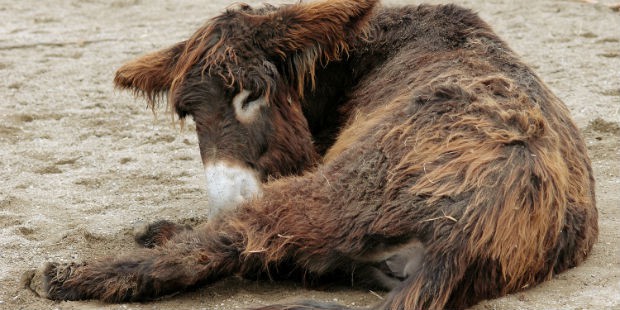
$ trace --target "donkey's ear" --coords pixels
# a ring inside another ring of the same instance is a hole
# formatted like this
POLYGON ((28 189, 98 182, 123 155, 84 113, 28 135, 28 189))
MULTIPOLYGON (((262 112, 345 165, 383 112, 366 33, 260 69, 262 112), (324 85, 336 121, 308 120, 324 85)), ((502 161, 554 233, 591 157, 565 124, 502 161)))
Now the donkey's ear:
POLYGON ((290 78, 296 81, 299 93, 303 97, 303 90, 309 74, 311 83, 314 88, 314 74, 316 64, 321 61, 325 63, 334 60, 340 59, 341 55, 346 54, 352 41, 366 31, 366 27, 378 0, 323 0, 322 2, 302 3, 283 7, 261 16, 249 16, 255 27, 255 40, 265 52, 274 57, 285 61, 290 71, 290 78))
POLYGON ((166 49, 151 53, 140 57, 125 64, 117 70, 114 81, 116 87, 122 89, 129 89, 136 95, 143 95, 148 101, 151 106, 156 99, 170 89, 173 79, 173 72, 178 59, 185 47, 185 40, 166 49))
POLYGON ((340 54, 347 49, 351 39, 361 34, 365 29, 374 8, 378 2, 377 0, 325 0, 321 2, 303 3, 283 7, 265 16, 263 21, 257 29, 257 39, 266 52, 275 54, 285 58, 292 53, 304 52, 312 48, 328 61, 335 58, 339 58, 340 54))

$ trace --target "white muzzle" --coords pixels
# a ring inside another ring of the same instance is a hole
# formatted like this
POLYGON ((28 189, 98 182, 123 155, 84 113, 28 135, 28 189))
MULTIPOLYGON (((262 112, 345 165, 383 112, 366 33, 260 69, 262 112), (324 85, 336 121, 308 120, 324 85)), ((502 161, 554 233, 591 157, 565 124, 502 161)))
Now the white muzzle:
POLYGON ((205 164, 205 171, 207 182, 206 190, 208 202, 210 210, 209 214, 211 218, 222 209, 233 208, 244 202, 261 195, 261 184, 254 171, 225 162, 218 162, 205 164))

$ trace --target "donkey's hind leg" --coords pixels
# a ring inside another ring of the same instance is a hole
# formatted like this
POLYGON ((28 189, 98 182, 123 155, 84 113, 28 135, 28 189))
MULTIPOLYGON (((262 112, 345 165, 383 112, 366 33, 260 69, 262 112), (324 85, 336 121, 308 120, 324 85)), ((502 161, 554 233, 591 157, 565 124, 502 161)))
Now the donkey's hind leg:
POLYGON ((377 255, 372 258, 372 262, 364 264, 360 267, 355 269, 352 276, 354 280, 354 285, 372 289, 377 289, 391 291, 401 284, 404 280, 418 272, 423 262, 425 249, 423 245, 417 240, 413 239, 411 241, 389 249, 377 249, 377 255))

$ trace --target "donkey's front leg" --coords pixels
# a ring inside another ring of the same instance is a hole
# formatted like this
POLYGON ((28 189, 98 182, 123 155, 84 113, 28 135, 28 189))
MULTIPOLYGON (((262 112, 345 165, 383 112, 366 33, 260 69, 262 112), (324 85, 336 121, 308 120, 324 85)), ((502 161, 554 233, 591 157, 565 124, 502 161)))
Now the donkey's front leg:
MULTIPOLYGON (((369 238, 369 229, 380 215, 379 209, 380 199, 371 195, 359 196, 353 189, 359 184, 343 181, 350 178, 347 171, 328 173, 327 168, 321 168, 313 173, 275 181, 265 186, 264 196, 249 201, 233 209, 222 211, 199 228, 192 230, 183 230, 164 243, 151 248, 143 248, 122 256, 84 263, 65 266, 51 264, 43 271, 43 295, 56 300, 96 299, 112 302, 147 300, 179 291, 233 274, 252 274, 258 271, 263 271, 286 261, 312 274, 319 275, 332 271, 350 269, 352 264, 377 242, 376 238, 369 238)), ((383 174, 375 174, 363 179, 364 184, 373 188, 380 188, 383 181, 383 174)), ((378 165, 369 165, 367 169, 372 170, 378 165)), ((353 173, 360 173, 360 168, 353 173)))
MULTIPOLYGON (((177 292, 202 283, 209 282, 230 274, 238 267, 238 253, 234 248, 226 244, 226 239, 215 236, 206 239, 204 234, 189 231, 180 234, 165 244, 151 249, 139 249, 123 256, 106 258, 91 262, 64 265, 51 263, 44 267, 41 277, 43 282, 38 293, 53 300, 71 300, 94 299, 110 302, 118 302, 147 300, 177 292)), ((37 283, 31 283, 31 288, 37 283)))

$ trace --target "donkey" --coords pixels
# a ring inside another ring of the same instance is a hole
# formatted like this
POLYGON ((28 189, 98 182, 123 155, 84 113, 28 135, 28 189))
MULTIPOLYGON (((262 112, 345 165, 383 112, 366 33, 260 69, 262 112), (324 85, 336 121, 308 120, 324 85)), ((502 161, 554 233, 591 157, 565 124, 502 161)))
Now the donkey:
MULTIPOLYGON (((547 87, 474 12, 454 5, 423 5, 384 9, 372 0, 340 0, 256 8, 240 4, 209 20, 187 40, 127 63, 116 72, 115 85, 143 97, 153 106, 164 99, 180 118, 194 118, 201 156, 207 178, 206 196, 211 213, 207 222, 193 229, 162 220, 146 227, 136 238, 143 247, 120 256, 69 264, 48 263, 40 272, 45 297, 57 300, 99 299, 106 302, 145 301, 234 275, 291 277, 308 283, 345 279, 355 285, 370 285, 392 290, 374 309, 425 309, 464 308, 479 302, 531 287, 585 261, 598 235, 593 176, 585 145, 564 104, 547 87)), ((343 306, 310 301, 268 306, 260 309, 347 309, 343 306)))

